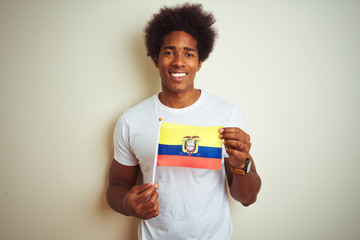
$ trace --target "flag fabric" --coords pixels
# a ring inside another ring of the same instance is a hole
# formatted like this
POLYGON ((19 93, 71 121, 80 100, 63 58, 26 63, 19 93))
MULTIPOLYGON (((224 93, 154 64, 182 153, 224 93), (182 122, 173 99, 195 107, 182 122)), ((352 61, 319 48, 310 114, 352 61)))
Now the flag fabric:
POLYGON ((160 129, 157 156, 157 165, 160 166, 187 167, 219 170, 221 169, 222 147, 222 141, 219 137, 219 129, 222 127, 208 127, 190 126, 164 122, 160 122, 160 129))

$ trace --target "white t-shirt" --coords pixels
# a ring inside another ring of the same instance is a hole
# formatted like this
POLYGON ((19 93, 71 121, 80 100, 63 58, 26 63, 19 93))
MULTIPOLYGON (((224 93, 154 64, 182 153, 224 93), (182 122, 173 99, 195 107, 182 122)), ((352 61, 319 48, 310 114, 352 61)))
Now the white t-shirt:
MULTIPOLYGON (((224 161, 225 151, 223 151, 222 164, 221 170, 213 170, 193 168, 156 166, 156 181, 159 185, 158 191, 159 215, 149 220, 142 220, 139 226, 139 239, 169 239, 173 240, 180 239, 188 240, 195 239, 230 239, 232 232, 232 224, 227 194, 224 161)), ((157 143, 157 137, 159 117, 165 122, 175 123, 192 126, 213 126, 238 127, 247 132, 244 116, 240 109, 234 105, 202 90, 200 97, 193 105, 180 109, 169 108, 160 102, 156 94, 124 112, 119 119, 115 128, 114 137, 114 159, 123 165, 132 166, 139 164, 143 177, 143 183, 149 182, 152 178, 153 168, 157 143)))

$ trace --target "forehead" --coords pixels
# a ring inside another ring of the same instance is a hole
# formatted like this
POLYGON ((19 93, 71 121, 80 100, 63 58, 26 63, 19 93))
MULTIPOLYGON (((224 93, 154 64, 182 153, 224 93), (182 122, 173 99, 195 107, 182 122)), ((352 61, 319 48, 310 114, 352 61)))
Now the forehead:
POLYGON ((197 50, 197 42, 195 38, 194 38, 189 34, 183 31, 174 31, 164 36, 163 39, 162 49, 168 47, 173 47, 182 49, 183 48, 191 48, 197 50))

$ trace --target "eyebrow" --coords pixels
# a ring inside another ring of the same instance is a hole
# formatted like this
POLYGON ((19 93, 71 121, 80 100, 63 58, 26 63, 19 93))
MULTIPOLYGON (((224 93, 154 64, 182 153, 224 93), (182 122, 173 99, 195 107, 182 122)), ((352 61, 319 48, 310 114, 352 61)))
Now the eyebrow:
MULTIPOLYGON (((195 49, 188 47, 183 47, 184 50, 188 51, 192 51, 196 52, 196 49, 195 49)), ((177 48, 174 46, 166 46, 162 49, 167 49, 174 50, 177 48)))

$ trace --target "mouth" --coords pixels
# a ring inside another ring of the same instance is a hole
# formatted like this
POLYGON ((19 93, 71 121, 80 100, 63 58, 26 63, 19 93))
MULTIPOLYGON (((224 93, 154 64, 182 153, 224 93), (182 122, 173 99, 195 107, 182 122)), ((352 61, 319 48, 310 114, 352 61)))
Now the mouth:
POLYGON ((181 78, 186 76, 188 74, 184 72, 170 72, 170 75, 176 78, 181 78))

